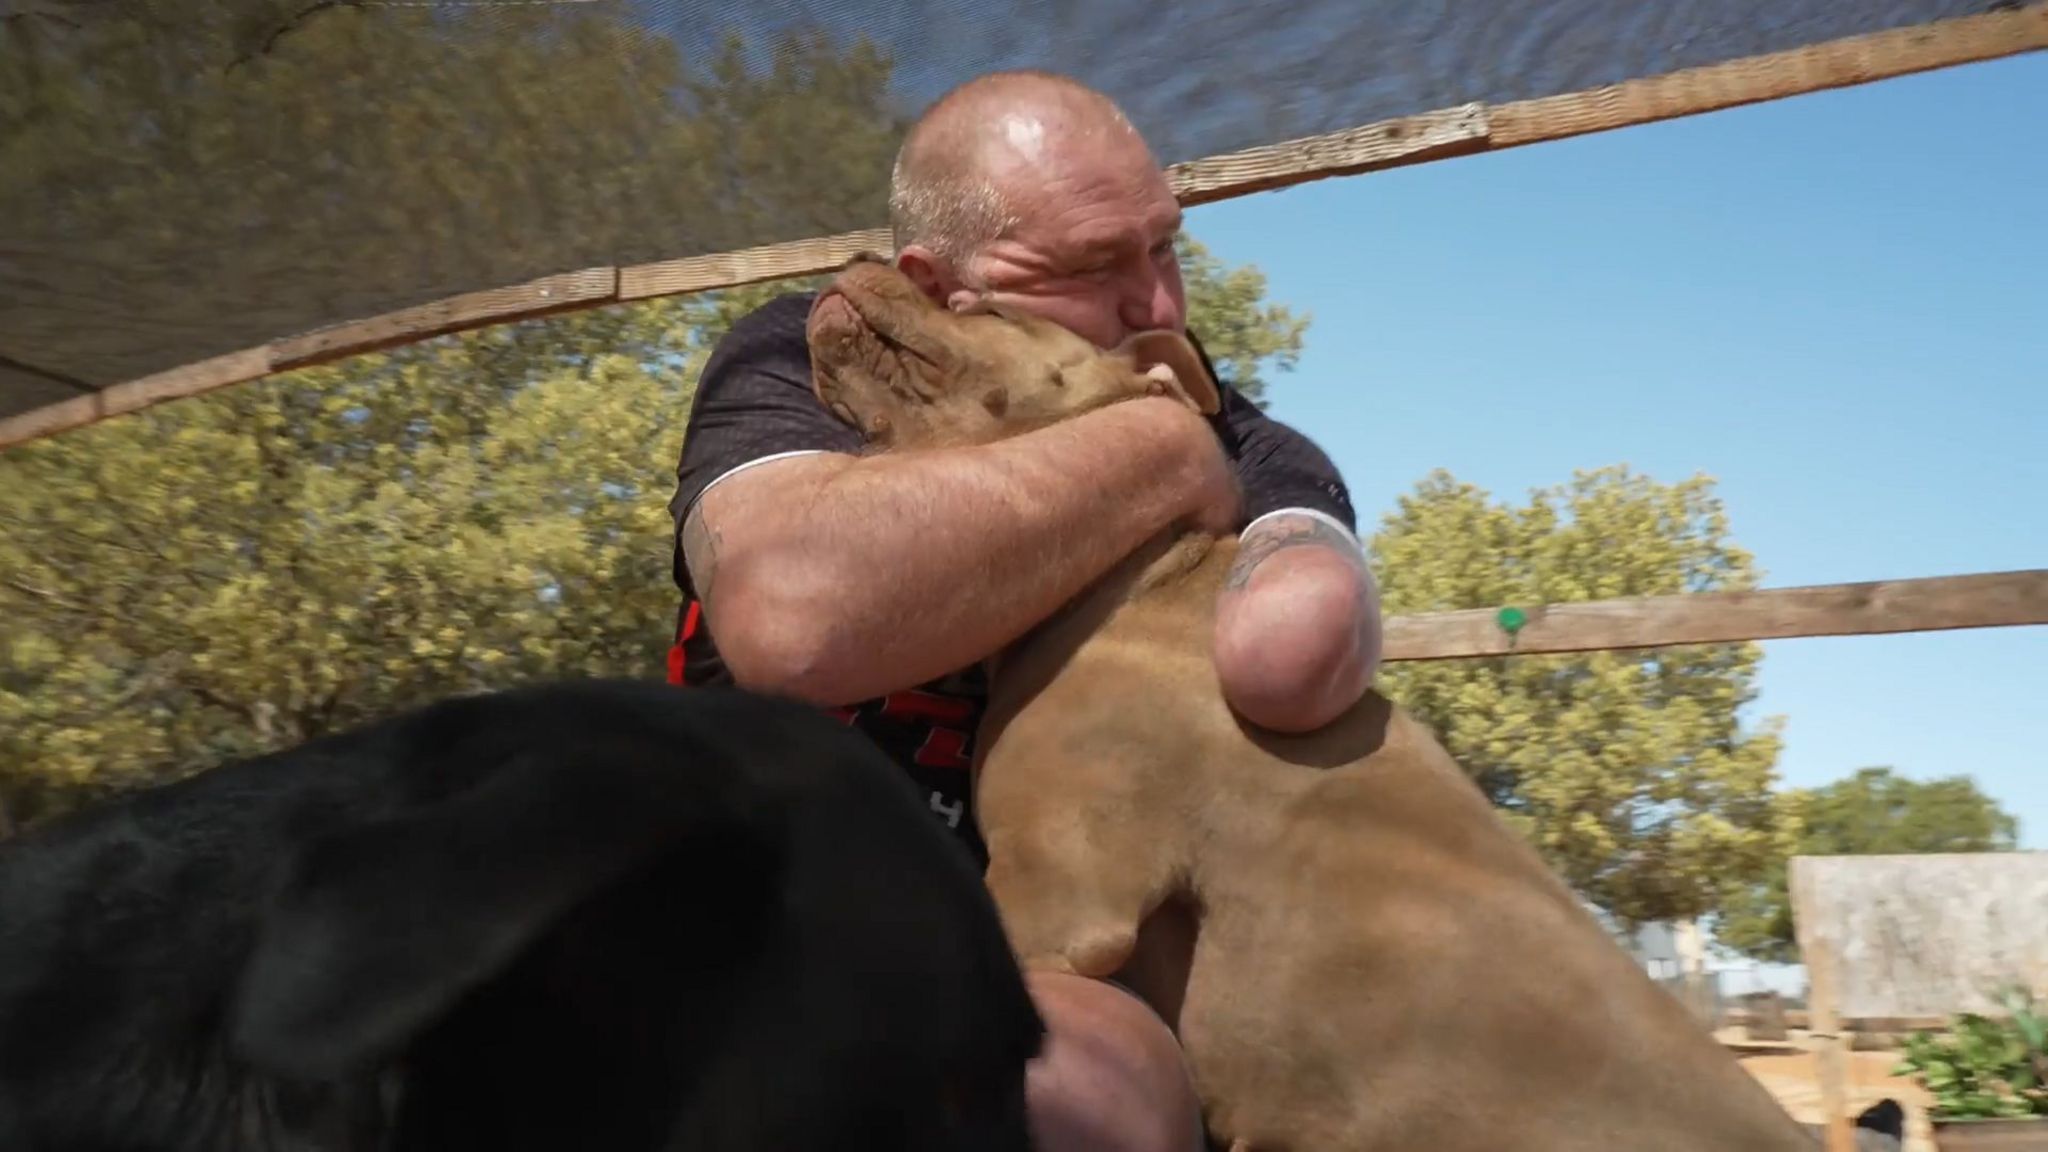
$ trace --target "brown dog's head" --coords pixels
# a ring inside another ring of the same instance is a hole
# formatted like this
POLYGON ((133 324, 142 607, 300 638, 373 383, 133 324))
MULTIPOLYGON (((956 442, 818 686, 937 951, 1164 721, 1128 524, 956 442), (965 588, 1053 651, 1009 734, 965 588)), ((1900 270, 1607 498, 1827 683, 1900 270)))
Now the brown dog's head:
POLYGON ((816 395, 841 419, 856 428, 877 448, 895 449, 984 443, 1033 430, 1108 404, 1149 395, 1172 395, 1205 415, 1220 410, 1218 386, 1185 336, 1164 330, 1137 334, 1115 349, 1103 351, 1056 323, 1008 309, 985 306, 954 312, 927 297, 906 275, 877 256, 862 254, 849 263, 814 302, 807 327, 816 395))

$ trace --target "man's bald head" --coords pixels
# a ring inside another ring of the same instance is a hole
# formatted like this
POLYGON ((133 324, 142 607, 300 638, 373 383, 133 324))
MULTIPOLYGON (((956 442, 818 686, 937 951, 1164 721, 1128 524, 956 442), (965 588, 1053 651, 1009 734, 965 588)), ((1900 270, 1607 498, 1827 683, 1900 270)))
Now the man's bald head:
POLYGON ((1110 98, 1070 78, 1038 70, 1013 70, 979 76, 946 92, 912 125, 898 153, 892 177, 890 208, 895 247, 918 244, 956 265, 1016 222, 1008 184, 1020 171, 1043 170, 1059 160, 1057 153, 1097 144, 1128 147, 1150 154, 1136 129, 1110 98))

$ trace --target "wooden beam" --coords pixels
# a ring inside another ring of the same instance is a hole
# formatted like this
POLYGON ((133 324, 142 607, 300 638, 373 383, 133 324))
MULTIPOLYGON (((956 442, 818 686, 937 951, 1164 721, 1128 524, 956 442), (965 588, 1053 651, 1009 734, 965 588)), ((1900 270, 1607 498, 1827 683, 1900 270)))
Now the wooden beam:
MULTIPOLYGON (((1192 205, 1300 183, 1484 150, 1486 134, 1484 105, 1472 103, 1445 110, 1387 120, 1327 134, 1301 138, 1169 166, 1166 175, 1182 204, 1192 205)), ((833 272, 861 251, 888 253, 894 249, 890 229, 877 228, 735 251, 621 267, 619 298, 636 299, 710 290, 833 272)))
POLYGON ((1358 174, 1484 151, 1488 144, 1489 120, 1487 106, 1476 102, 1414 116, 1395 118, 1336 132, 1285 141, 1170 166, 1166 173, 1180 203, 1190 206, 1337 177, 1358 174))
POLYGON ((273 369, 267 348, 247 349, 113 385, 93 393, 0 420, 0 450, 177 399, 192 396, 263 377, 273 369))
POLYGON ((1392 661, 1475 658, 1517 654, 1567 653, 1805 637, 1860 635, 2048 624, 2048 568, 2010 572, 1745 591, 1522 606, 1527 622, 1512 636, 1501 626, 1497 609, 1464 610, 1391 618, 1385 623, 1384 660, 1392 661))
POLYGON ((541 278, 519 284, 459 295, 357 321, 340 324, 274 342, 269 348, 273 371, 283 371, 424 340, 457 331, 534 318, 606 303, 617 299, 618 271, 605 265, 541 278))
POLYGON ((855 255, 865 251, 888 253, 894 249, 890 229, 879 228, 735 251, 621 267, 619 293, 621 299, 632 300, 718 289, 766 281, 808 276, 837 270, 855 255))
POLYGON ((616 299, 617 271, 602 267, 536 279, 522 284, 457 296, 288 338, 107 387, 87 395, 0 420, 0 450, 158 404, 264 378, 275 373, 414 342, 443 334, 599 305, 616 299))
MULTIPOLYGON (((1853 37, 1564 95, 1491 106, 1475 102, 1172 165, 1167 175, 1183 205, 1191 206, 1338 177, 1394 168, 1685 116, 2048 48, 2048 1, 2024 7, 1853 37)), ((621 268, 620 297, 627 300, 833 272, 858 250, 891 251, 888 229, 873 229, 621 268)))
POLYGON ((2025 6, 1851 37, 1629 81, 1605 87, 1494 106, 1490 111, 1492 149, 1561 139, 1845 87, 2048 48, 2048 3, 2037 2, 2025 6))
MULTIPOLYGON (((1848 1017, 1838 1015, 1838 1026, 1841 1031, 1853 1033, 1903 1034, 1919 1031, 1938 1032, 1947 1031, 1951 1022, 1948 1016, 1930 1015, 1899 1017, 1848 1017)), ((1784 1014, 1787 1027, 1796 1030, 1808 1030, 1810 1026, 1810 1014, 1804 1009, 1787 1009, 1784 1014)))
MULTIPOLYGON (((1583 91, 1499 105, 1468 104, 1174 165, 1168 172, 1183 203, 1198 204, 1340 176, 1584 135, 2048 48, 2048 0, 2019 7, 1842 39, 1583 91)), ((868 230, 619 268, 594 268, 501 289, 486 290, 278 341, 262 352, 274 372, 459 330, 617 300, 642 299, 831 272, 861 249, 890 250, 887 229, 868 230), (612 286, 569 300, 535 299, 533 288, 555 280, 601 284, 609 276, 612 286)), ((0 421, 0 449, 91 422, 76 415, 97 410, 67 401, 0 421)))
MULTIPOLYGON (((1854 37, 1557 96, 1498 105, 1470 103, 1172 165, 1167 173, 1182 204, 1191 206, 1333 178, 1587 134, 2048 48, 2048 0, 2018 8, 1854 37)), ((626 300, 832 272, 859 250, 890 251, 893 245, 887 229, 872 229, 621 268, 620 297, 626 300)))

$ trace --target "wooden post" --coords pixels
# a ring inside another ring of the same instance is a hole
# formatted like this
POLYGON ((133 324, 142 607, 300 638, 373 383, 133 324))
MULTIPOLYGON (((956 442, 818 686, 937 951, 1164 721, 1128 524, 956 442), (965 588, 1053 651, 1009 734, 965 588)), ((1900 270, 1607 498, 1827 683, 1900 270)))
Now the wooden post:
POLYGON ((1811 917, 1798 916, 1798 909, 1819 907, 1818 902, 1811 897, 1812 873, 1805 860, 1795 857, 1790 861, 1789 882, 1793 902, 1796 940, 1809 977, 1809 1035, 1814 1044, 1824 1114, 1826 1152, 1855 1152, 1854 1130, 1848 1115, 1845 1042, 1841 1033, 1836 998, 1836 958, 1833 945, 1814 925, 1811 917))

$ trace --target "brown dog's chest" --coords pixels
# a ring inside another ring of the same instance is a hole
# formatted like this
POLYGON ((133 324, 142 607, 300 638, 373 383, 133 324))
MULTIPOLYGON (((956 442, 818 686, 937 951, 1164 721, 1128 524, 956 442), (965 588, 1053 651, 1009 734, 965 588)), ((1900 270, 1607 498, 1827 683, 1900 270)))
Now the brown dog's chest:
POLYGON ((1192 841, 1209 839, 1215 812, 1246 820, 1251 812, 1278 813, 1285 798, 1306 786, 1318 772, 1272 760, 1252 740, 1222 694, 1212 660, 1215 605, 1237 551, 1236 540, 1166 534, 1147 544, 1064 611, 1004 654, 992 671, 989 708, 977 744, 977 806, 986 831, 1009 822, 1054 818, 1046 806, 1086 803, 1128 806, 1134 820, 1154 821, 1162 851, 1192 852, 1192 841))

